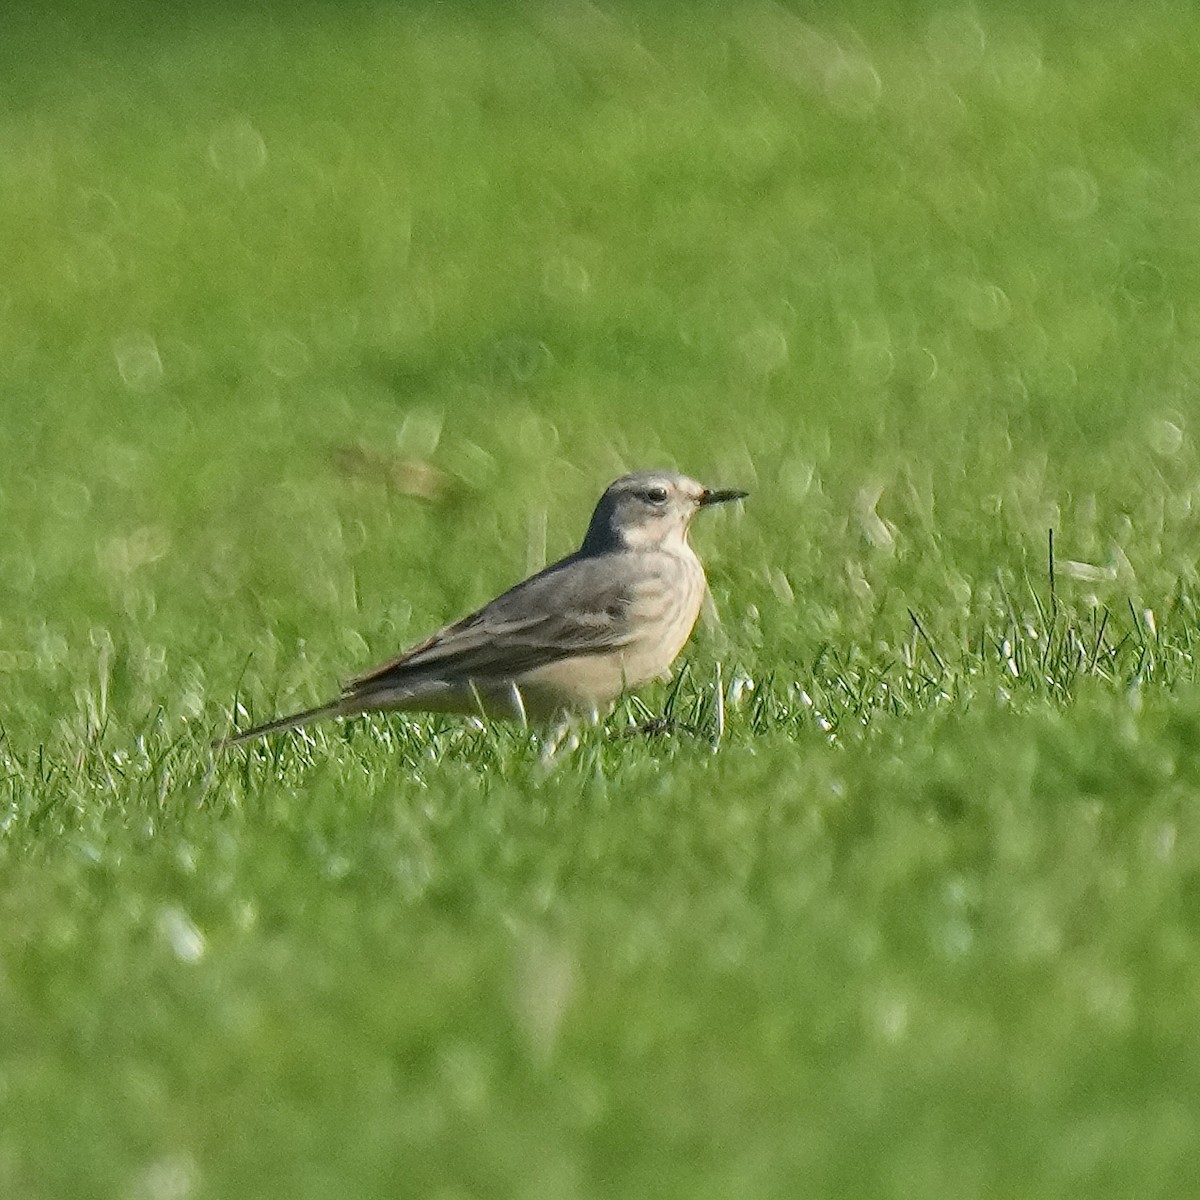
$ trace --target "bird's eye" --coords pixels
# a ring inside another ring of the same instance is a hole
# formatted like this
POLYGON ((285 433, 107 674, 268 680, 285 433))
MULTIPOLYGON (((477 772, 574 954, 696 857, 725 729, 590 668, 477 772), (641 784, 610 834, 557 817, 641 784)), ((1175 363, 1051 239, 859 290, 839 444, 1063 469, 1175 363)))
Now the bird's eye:
POLYGON ((656 505, 660 505, 666 503, 668 496, 667 488, 661 487, 650 487, 644 491, 644 498, 649 502, 656 505))

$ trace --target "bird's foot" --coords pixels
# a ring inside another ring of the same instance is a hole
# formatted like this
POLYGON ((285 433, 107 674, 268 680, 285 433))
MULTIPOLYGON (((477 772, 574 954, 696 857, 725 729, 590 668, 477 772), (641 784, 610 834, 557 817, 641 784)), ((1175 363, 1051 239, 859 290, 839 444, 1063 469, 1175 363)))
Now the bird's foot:
POLYGON ((628 737, 639 736, 659 736, 673 733, 680 727, 678 721, 670 716, 660 716, 629 727, 622 731, 622 736, 628 737))

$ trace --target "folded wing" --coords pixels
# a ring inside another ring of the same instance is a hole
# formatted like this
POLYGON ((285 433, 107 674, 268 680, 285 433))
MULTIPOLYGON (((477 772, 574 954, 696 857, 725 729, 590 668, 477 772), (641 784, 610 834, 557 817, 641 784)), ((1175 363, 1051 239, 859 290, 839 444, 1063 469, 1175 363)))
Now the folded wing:
POLYGON ((634 637, 628 615, 636 593, 636 577, 627 566, 628 555, 572 556, 521 583, 476 612, 443 629, 401 655, 350 680, 342 691, 345 697, 361 698, 373 693, 440 680, 504 681, 568 657, 611 653, 627 647, 634 637))

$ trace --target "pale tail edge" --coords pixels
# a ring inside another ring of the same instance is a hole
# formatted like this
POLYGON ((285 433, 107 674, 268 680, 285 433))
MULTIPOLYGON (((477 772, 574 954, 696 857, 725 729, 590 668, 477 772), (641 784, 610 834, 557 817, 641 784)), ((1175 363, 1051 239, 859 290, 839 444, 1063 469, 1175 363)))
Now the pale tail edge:
POLYGON ((335 701, 277 719, 238 733, 213 741, 213 749, 229 748, 257 738, 277 732, 298 729, 323 718, 347 714, 347 710, 343 698, 335 701))

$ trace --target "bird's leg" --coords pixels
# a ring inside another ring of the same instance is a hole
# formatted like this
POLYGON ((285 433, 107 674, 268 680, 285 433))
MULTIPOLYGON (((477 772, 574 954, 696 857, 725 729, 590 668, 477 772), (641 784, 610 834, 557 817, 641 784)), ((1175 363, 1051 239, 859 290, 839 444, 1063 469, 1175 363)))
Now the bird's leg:
POLYGON ((546 767, 552 765, 559 756, 560 751, 568 754, 579 747, 579 738, 571 721, 561 721, 549 731, 543 744, 540 760, 541 766, 546 767))

